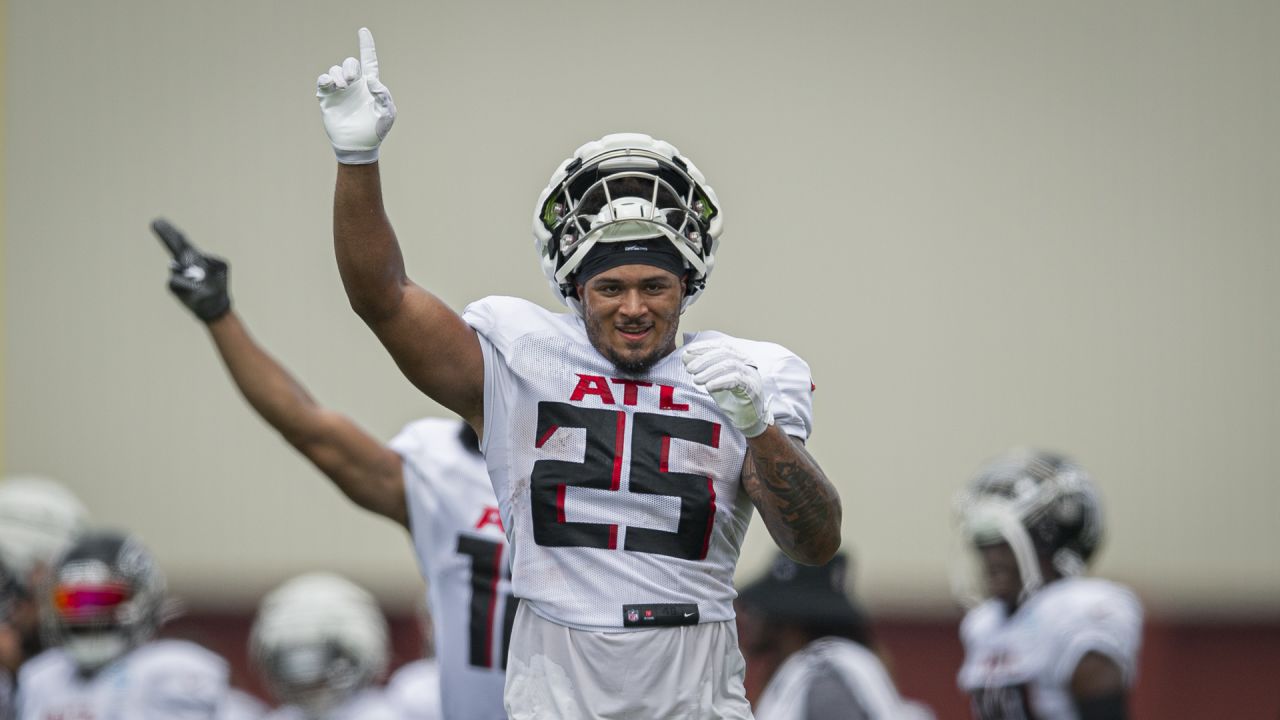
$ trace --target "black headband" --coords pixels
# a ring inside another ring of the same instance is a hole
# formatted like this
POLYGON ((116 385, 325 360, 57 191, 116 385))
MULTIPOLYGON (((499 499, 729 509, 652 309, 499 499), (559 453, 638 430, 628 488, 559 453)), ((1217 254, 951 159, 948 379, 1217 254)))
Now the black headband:
POLYGON ((599 243, 591 249, 574 274, 574 283, 584 284, 597 274, 622 265, 639 264, 647 265, 666 270, 679 277, 683 277, 687 271, 684 258, 668 239, 660 237, 645 240, 599 243))

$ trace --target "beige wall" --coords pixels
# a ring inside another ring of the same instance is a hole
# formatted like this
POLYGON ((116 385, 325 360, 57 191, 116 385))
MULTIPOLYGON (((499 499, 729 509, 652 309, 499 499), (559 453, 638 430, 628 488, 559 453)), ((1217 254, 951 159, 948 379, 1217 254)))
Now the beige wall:
MULTIPOLYGON (((1135 584, 1157 609, 1280 610, 1280 491, 1273 448, 1280 425, 1280 282, 1279 5, 1270 2, 886 3, 643 2, 401 3, 9 0, 5 53, 4 471, 45 473, 71 483, 103 523, 133 527, 149 539, 188 601, 244 600, 296 569, 326 567, 349 573, 394 601, 414 595, 417 578, 402 531, 352 508, 252 414, 230 387, 201 329, 165 291, 165 256, 145 228, 160 213, 232 261, 235 302, 261 339, 327 403, 348 412, 381 437, 438 407, 414 392, 346 305, 330 249, 329 212, 334 166, 312 93, 314 76, 355 50, 355 28, 370 25, 401 116, 383 152, 387 200, 413 275, 456 307, 491 292, 555 303, 538 271, 528 232, 532 203, 553 167, 580 142, 616 130, 641 130, 672 140, 704 169, 726 207, 727 230, 710 291, 684 322, 788 345, 812 363, 818 387, 815 452, 843 491, 846 545, 858 554, 860 591, 880 607, 945 608, 951 495, 982 460, 1014 443, 1042 444, 1072 452, 1095 472, 1109 503, 1111 535, 1099 571, 1135 584)), ((744 554, 743 573, 758 570, 772 547, 757 521, 744 554)))

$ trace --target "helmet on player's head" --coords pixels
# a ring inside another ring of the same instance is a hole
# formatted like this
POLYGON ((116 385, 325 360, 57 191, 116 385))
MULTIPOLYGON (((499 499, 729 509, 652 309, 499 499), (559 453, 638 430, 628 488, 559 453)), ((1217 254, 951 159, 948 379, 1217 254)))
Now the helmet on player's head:
POLYGON ((388 632, 385 620, 374 599, 369 593, 344 578, 328 573, 310 573, 289 580, 264 598, 251 631, 250 654, 272 691, 280 701, 297 706, 310 715, 317 715, 339 704, 355 692, 373 682, 385 672, 388 662, 388 632))
POLYGON ((1039 450, 1017 449, 1003 455, 983 467, 960 495, 958 504, 959 518, 964 540, 974 548, 1007 543, 1016 559, 1022 582, 1021 597, 1025 598, 1044 583, 1039 559, 1045 558, 1061 576, 1068 577, 1082 574, 1101 543, 1103 522, 1100 499, 1091 478, 1085 470, 1064 456, 1039 450))
POLYGON ((84 506, 72 492, 57 482, 39 477, 23 476, 7 478, 0 484, 0 556, 22 586, 30 590, 31 573, 42 566, 49 566, 87 529, 88 513, 84 506))
POLYGON ((57 562, 43 595, 47 607, 45 623, 52 644, 62 645, 83 672, 92 672, 151 639, 161 623, 165 594, 165 580, 146 547, 134 536, 112 531, 92 531, 83 535, 57 562))
POLYGON ((618 133, 584 144, 560 165, 541 194, 534 212, 533 230, 542 268, 558 298, 580 314, 581 306, 573 280, 576 269, 596 244, 658 239, 668 239, 678 251, 688 272, 682 309, 693 303, 700 295, 711 272, 722 227, 722 216, 716 195, 697 168, 670 144, 640 133, 618 133))

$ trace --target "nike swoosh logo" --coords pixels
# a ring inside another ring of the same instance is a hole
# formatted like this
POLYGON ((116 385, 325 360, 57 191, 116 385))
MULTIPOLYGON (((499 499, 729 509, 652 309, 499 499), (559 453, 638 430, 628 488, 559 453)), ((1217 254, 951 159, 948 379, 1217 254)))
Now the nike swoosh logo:
POLYGON ((688 613, 684 613, 684 617, 689 618, 687 617, 692 617, 692 616, 697 613, 693 612, 690 612, 688 613))

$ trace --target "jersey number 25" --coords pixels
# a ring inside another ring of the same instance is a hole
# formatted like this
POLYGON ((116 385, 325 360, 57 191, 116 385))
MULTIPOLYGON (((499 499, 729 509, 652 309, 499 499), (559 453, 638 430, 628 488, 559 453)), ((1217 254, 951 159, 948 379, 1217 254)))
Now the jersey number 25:
MULTIPOLYGON (((531 505, 535 541, 542 546, 577 547, 617 549, 617 524, 570 522, 565 518, 565 494, 568 486, 619 492, 628 416, 624 411, 586 408, 560 402, 543 401, 538 405, 537 446, 541 447, 559 428, 581 428, 586 435, 585 459, 581 463, 547 459, 534 462, 531 478, 531 505)), ((680 497, 678 528, 673 532, 649 528, 628 527, 623 549, 693 560, 705 559, 714 521, 716 499, 712 477, 668 470, 668 455, 672 438, 718 448, 721 425, 711 421, 636 411, 631 422, 629 492, 680 497)))

